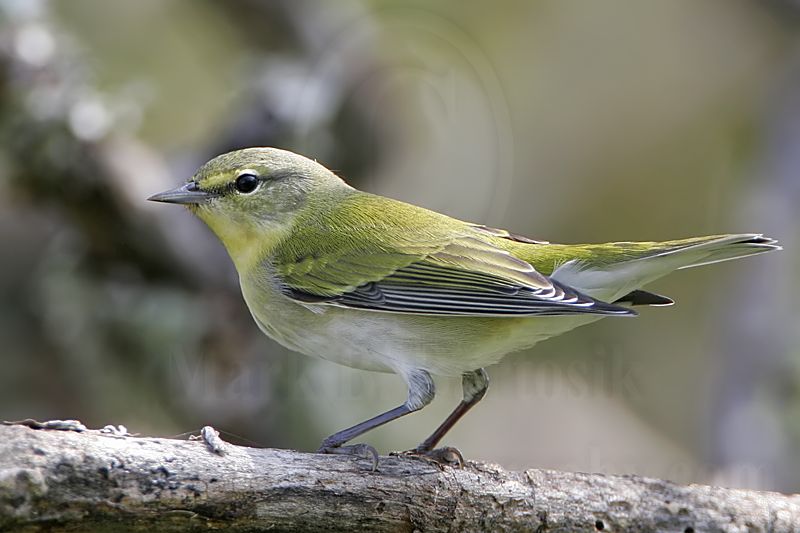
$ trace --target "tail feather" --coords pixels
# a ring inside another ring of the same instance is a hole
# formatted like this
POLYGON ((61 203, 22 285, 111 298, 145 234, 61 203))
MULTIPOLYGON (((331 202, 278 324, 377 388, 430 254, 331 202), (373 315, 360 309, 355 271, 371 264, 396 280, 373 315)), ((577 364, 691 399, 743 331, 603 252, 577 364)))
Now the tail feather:
POLYGON ((638 289, 632 291, 629 293, 614 301, 613 303, 619 305, 624 304, 628 304, 632 306, 670 306, 675 302, 670 298, 654 293, 638 289))
MULTIPOLYGON (((731 235, 696 245, 699 251, 706 253, 704 258, 677 268, 682 269, 715 263, 782 249, 775 240, 759 234, 746 234, 742 235, 731 235)), ((682 250, 688 250, 695 247, 689 247, 682 250)))
POLYGON ((658 243, 613 243, 602 262, 595 263, 578 259, 566 262, 553 272, 552 277, 594 298, 614 302, 639 289, 643 286, 673 271, 735 259, 781 249, 776 240, 757 234, 734 234, 713 236, 658 243), (613 253, 619 253, 618 261, 608 256, 613 253))

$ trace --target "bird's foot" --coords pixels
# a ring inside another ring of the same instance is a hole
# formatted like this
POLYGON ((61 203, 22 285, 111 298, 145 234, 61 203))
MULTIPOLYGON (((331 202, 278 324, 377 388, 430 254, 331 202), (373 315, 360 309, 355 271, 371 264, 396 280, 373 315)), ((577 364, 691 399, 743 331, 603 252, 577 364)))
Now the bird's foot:
POLYGON ((372 460, 372 472, 376 471, 378 463, 379 457, 377 450, 373 447, 367 444, 356 444, 340 446, 332 446, 323 444, 315 453, 326 454, 330 454, 349 455, 372 460))
POLYGON ((449 467, 463 468, 465 463, 462 453, 456 447, 442 447, 428 450, 421 448, 417 448, 401 452, 395 452, 390 455, 408 457, 418 459, 434 465, 442 469, 449 467))

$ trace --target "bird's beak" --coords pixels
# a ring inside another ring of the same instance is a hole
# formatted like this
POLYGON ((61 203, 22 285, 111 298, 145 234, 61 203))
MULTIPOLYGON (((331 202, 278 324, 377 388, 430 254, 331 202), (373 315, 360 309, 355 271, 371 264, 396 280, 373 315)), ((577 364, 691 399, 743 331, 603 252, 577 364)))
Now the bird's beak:
POLYGON ((214 194, 199 189, 198 185, 195 181, 191 181, 179 187, 153 195, 146 200, 150 201, 180 204, 201 204, 214 197, 214 194))

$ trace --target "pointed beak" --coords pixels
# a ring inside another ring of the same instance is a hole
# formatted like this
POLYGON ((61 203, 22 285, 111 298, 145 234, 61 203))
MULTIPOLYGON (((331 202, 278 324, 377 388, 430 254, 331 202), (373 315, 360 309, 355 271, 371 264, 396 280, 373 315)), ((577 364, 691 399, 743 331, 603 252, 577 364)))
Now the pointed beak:
POLYGON ((196 182, 191 181, 179 187, 159 193, 146 199, 150 201, 179 204, 201 204, 214 197, 214 194, 200 190, 196 182))

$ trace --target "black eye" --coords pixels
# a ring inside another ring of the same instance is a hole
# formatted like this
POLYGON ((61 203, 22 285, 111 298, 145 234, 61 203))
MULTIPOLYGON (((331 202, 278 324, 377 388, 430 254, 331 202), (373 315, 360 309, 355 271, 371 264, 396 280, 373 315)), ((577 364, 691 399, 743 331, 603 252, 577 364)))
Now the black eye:
POLYGON ((238 176, 234 184, 235 189, 239 192, 245 194, 253 192, 257 188, 259 184, 259 179, 256 175, 247 173, 238 176))

